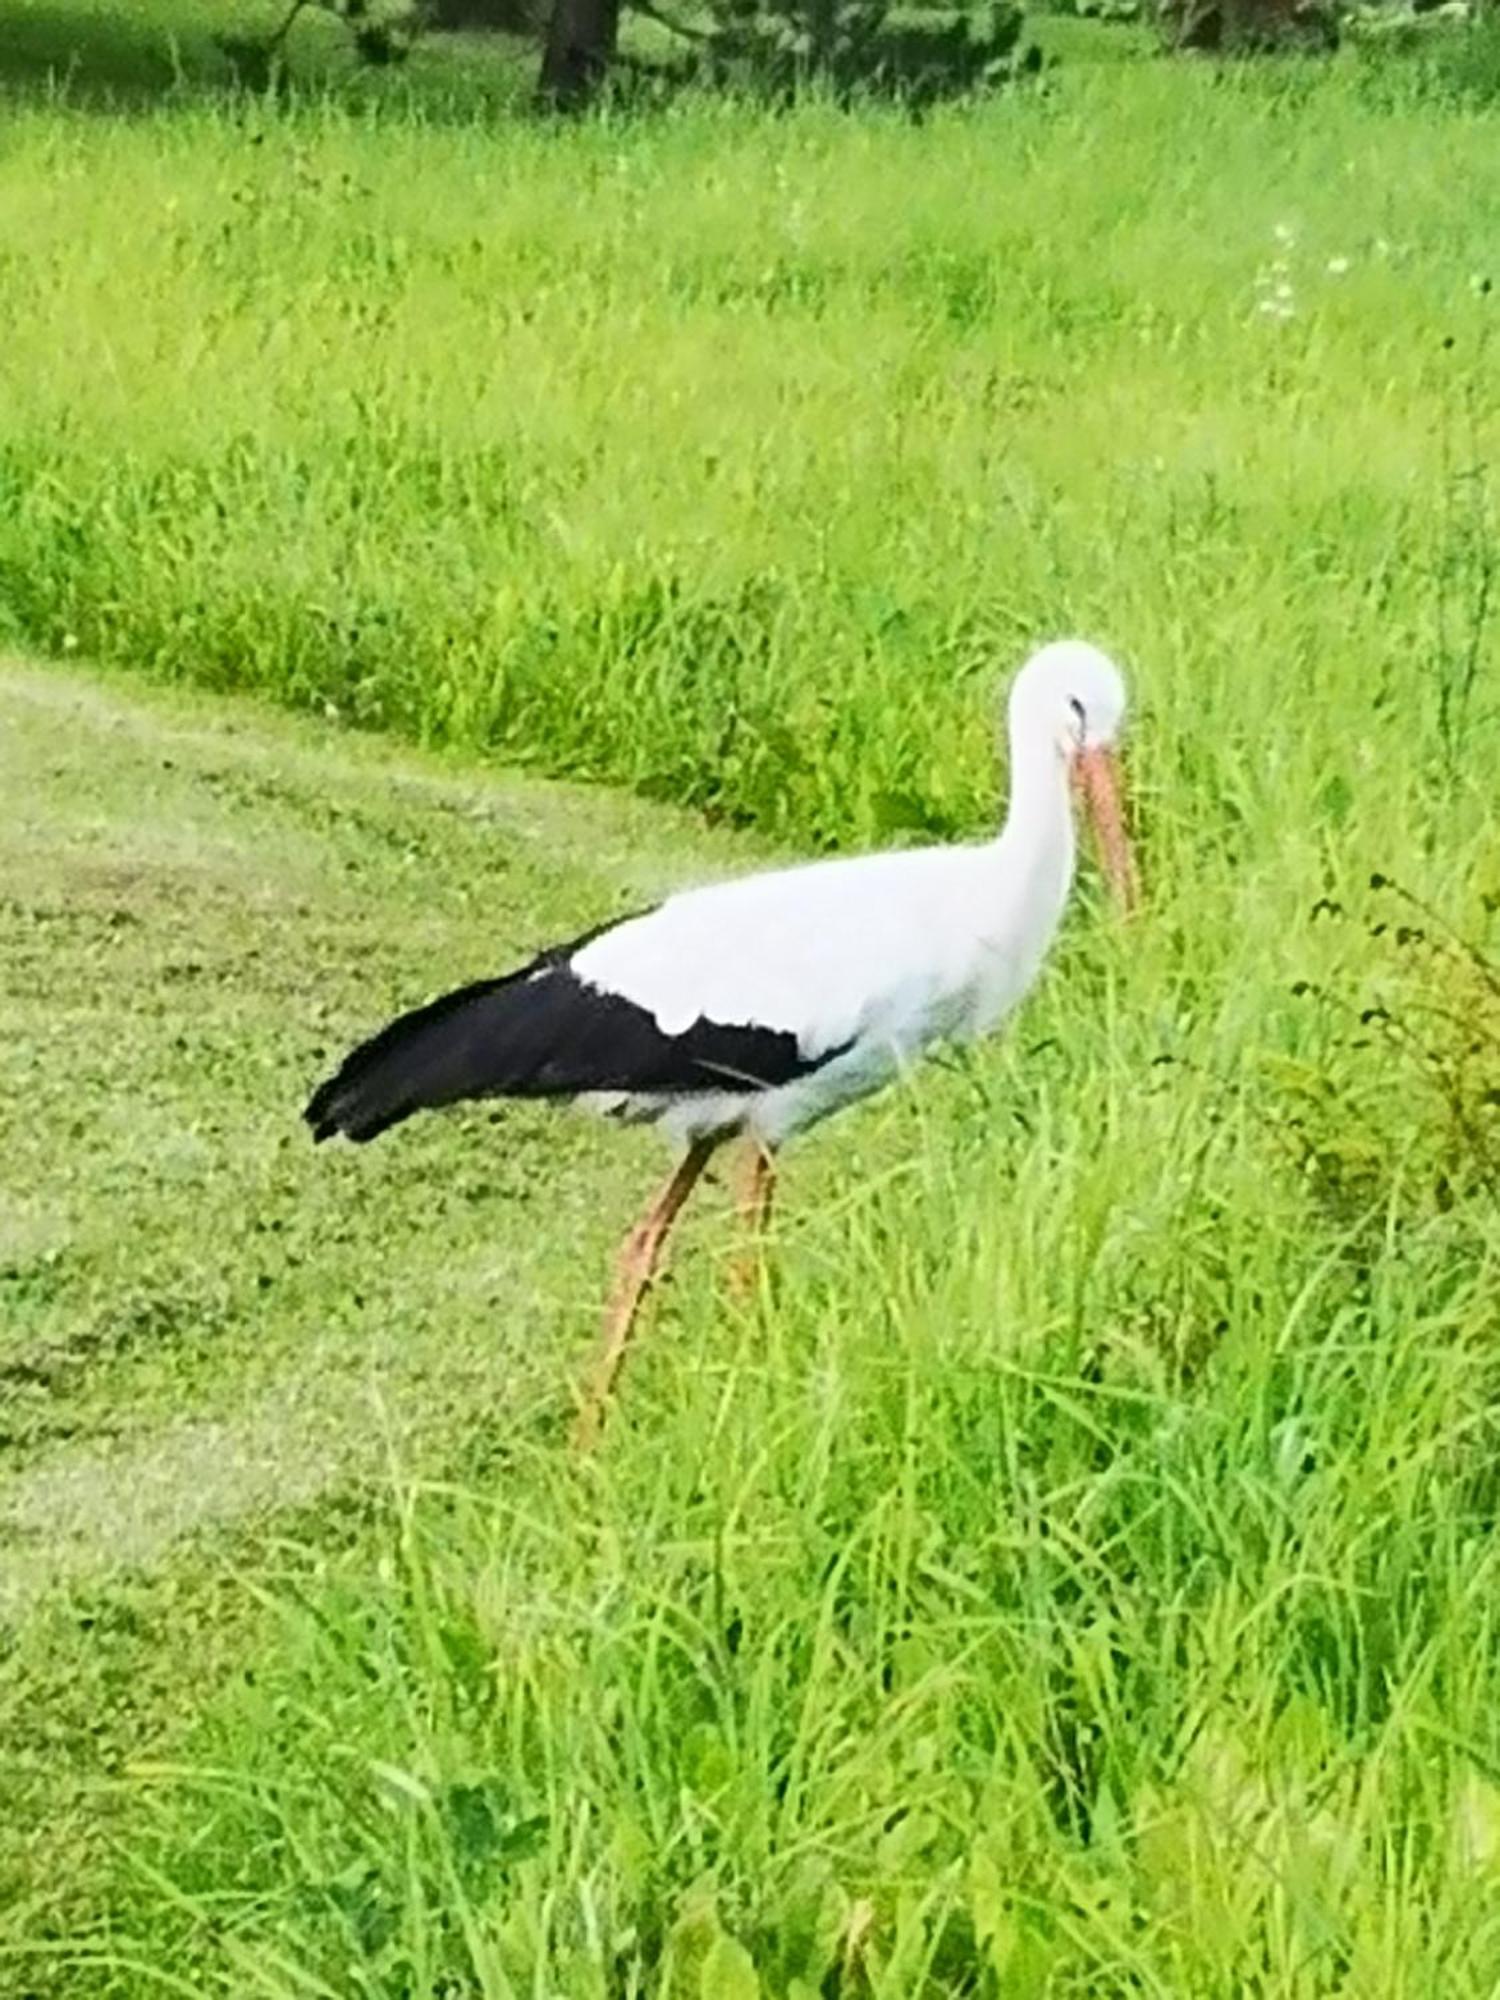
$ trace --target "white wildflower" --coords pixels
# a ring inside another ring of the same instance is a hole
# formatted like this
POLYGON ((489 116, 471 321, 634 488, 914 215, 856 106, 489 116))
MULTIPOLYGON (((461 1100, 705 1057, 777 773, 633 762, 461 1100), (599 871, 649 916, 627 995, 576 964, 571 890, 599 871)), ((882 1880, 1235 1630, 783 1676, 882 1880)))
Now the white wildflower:
POLYGON ((1344 255, 1335 255, 1328 260, 1326 268, 1330 276, 1338 277, 1347 273, 1352 265, 1349 257, 1344 255))

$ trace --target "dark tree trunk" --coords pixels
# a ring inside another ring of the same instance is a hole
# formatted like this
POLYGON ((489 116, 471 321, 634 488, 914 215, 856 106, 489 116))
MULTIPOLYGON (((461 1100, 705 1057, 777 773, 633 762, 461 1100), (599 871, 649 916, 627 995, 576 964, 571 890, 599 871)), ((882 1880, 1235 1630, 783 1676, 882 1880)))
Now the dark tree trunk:
POLYGON ((584 106, 598 89, 616 54, 621 0, 554 0, 541 68, 538 91, 544 101, 562 110, 584 106))

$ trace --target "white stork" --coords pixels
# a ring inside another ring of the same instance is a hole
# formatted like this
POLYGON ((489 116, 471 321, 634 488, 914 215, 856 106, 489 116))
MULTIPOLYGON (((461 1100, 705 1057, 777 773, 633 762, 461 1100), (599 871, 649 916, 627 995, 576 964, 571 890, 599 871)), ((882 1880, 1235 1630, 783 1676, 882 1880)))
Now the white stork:
POLYGON ((693 889, 546 951, 513 972, 458 989, 397 1019, 356 1048, 314 1093, 304 1114, 319 1142, 337 1133, 363 1143, 418 1110, 486 1097, 582 1099, 617 1120, 658 1123, 683 1150, 680 1162, 624 1244, 594 1368, 574 1430, 580 1446, 594 1442, 637 1315, 676 1216, 718 1145, 737 1135, 748 1142, 744 1209, 758 1229, 769 1212, 776 1151, 787 1137, 882 1086, 938 1041, 973 1038, 997 1024, 1032 984, 1064 910, 1076 862, 1070 780, 1091 810, 1106 868, 1122 904, 1129 905, 1134 878, 1112 751, 1125 714, 1125 688, 1113 662, 1089 643, 1062 640, 1034 653, 1014 678, 1008 704, 1011 798, 1003 831, 990 841, 819 861, 693 889))

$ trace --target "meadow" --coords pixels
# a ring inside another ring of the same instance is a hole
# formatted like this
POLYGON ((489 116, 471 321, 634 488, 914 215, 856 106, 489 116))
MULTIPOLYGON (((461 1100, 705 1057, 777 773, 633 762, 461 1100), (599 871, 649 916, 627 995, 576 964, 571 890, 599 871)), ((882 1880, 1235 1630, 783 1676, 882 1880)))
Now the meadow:
POLYGON ((1064 61, 1039 87, 924 119, 703 101, 551 128, 433 53, 403 76, 249 100, 189 72, 163 91, 17 83, 0 143, 0 638, 49 665, 4 670, 0 1091, 8 1192, 0 1222, 0 1755, 0 1992, 354 2000, 1019 1995, 1482 1996, 1500 1986, 1500 1570, 1496 1557, 1500 1155, 1500 647, 1495 630, 1494 111, 1415 67, 1064 61), (682 878, 784 852, 977 833, 1000 811, 995 704, 1019 653, 1058 630, 1087 631, 1127 662, 1144 908, 1122 927, 1087 880, 1049 973, 1010 1034, 855 1112, 798 1149, 760 1293, 727 1297, 728 1219, 704 1204, 594 1464, 561 1448, 608 1244, 657 1164, 650 1143, 530 1114, 431 1121, 363 1155, 313 1156, 294 1127, 321 1057, 383 1013, 682 878))

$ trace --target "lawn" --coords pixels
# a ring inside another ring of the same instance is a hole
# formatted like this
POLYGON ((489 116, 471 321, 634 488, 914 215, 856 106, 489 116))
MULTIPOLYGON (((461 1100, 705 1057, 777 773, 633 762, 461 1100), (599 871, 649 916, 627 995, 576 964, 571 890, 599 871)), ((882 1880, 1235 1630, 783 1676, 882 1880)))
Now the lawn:
POLYGON ((1500 1656, 1495 1652, 1500 1145, 1492 224, 1500 205, 1493 113, 1385 67, 1062 64, 1042 89, 925 120, 697 103, 560 130, 501 113, 466 63, 250 101, 195 72, 128 91, 13 89, 0 238, 0 634, 54 662, 0 676, 0 1034, 7 1197, 0 1211, 0 1732, 14 1805, 0 1830, 0 1990, 67 2000, 864 1995, 1481 1996, 1500 1985, 1500 1656), (730 1300, 722 1208, 695 1218, 598 1462, 572 1463, 560 1442, 611 1239, 657 1169, 651 1143, 534 1112, 418 1123, 368 1152, 312 1153, 296 1114, 319 1063, 387 1011, 688 877, 791 851, 977 832, 999 812, 994 707, 1006 670, 1036 635, 1087 630, 1127 662, 1145 907, 1122 928, 1087 879, 1059 950, 1013 1033, 854 1113, 796 1150, 761 1292, 730 1300))

